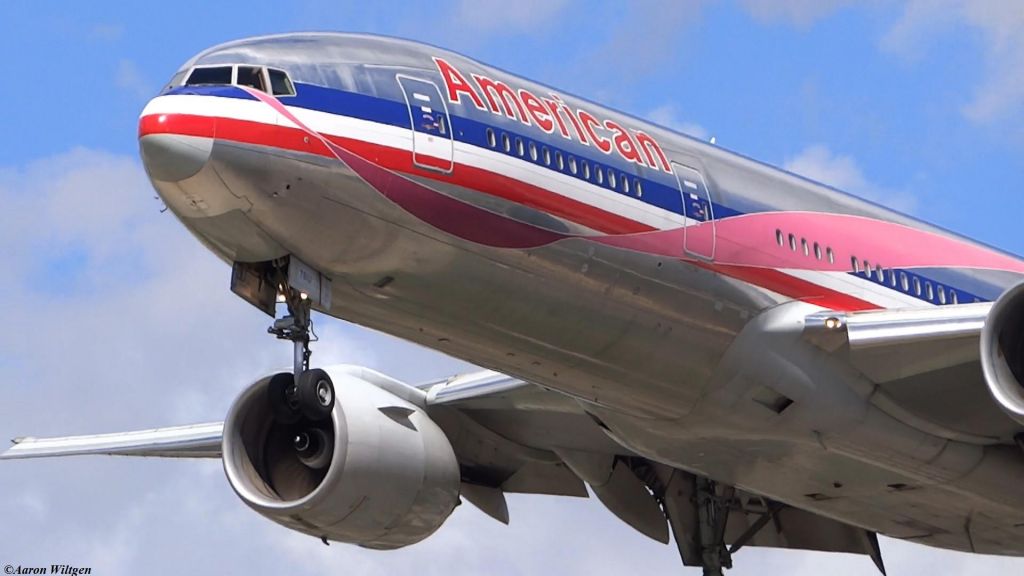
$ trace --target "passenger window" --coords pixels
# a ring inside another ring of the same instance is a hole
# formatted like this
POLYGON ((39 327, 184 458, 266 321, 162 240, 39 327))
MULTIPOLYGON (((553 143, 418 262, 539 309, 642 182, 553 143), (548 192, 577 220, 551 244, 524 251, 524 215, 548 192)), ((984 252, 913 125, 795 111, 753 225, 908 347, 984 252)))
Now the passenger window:
POLYGON ((925 285, 926 297, 929 301, 934 299, 934 294, 932 284, 929 282, 925 282, 925 285))
POLYGON ((511 142, 510 138, 507 133, 502 133, 502 142, 503 148, 505 152, 511 152, 511 142))
POLYGON ((794 253, 797 249, 797 245, 796 238, 794 234, 789 234, 788 237, 789 245, 791 249, 794 253))
POLYGON ((814 254, 816 259, 820 261, 822 258, 822 254, 820 246, 816 241, 813 246, 814 254))
POLYGON ((230 85, 232 82, 232 67, 228 66, 221 66, 219 67, 203 67, 194 69, 186 81, 185 85, 230 85))
POLYGON ((938 297, 940 304, 947 304, 946 292, 944 287, 938 284, 937 289, 938 297))
POLYGON ((897 288, 897 279, 895 270, 890 268, 888 271, 888 275, 890 284, 893 288, 897 288))
POLYGON ((885 280, 883 268, 880 265, 876 265, 876 279, 880 282, 884 283, 885 280))
POLYGON ((958 304, 958 295, 956 291, 952 289, 950 289, 950 299, 952 304, 954 305, 958 304))
POLYGON ((860 269, 859 265, 859 261, 857 257, 852 255, 851 260, 851 265, 853 273, 859 273, 860 269))
POLYGON ((246 86, 254 88, 261 91, 267 92, 261 68, 248 66, 239 66, 237 70, 237 84, 240 86, 246 86))
POLYGON ((594 166, 595 179, 598 184, 603 184, 604 180, 604 171, 598 166, 594 166))
POLYGON ((900 281, 901 287, 904 292, 909 292, 909 285, 908 278, 905 272, 900 272, 900 281))
POLYGON ((516 146, 517 154, 522 158, 525 154, 525 149, 523 141, 520 137, 516 137, 516 146))
POLYGON ((778 229, 775 231, 777 244, 781 247, 784 246, 784 236, 781 230, 782 229, 778 229))
POLYGON ((549 150, 546 146, 542 148, 542 153, 543 161, 545 165, 550 166, 551 164, 551 155, 549 150))
POLYGON ((638 198, 642 197, 643 194, 642 183, 639 179, 634 179, 634 185, 635 193, 638 198))
POLYGON ((833 250, 829 247, 826 249, 827 257, 827 258, 830 264, 834 264, 835 260, 834 258, 834 254, 833 250))
POLYGON ((629 179, 625 176, 622 177, 623 191, 624 193, 629 194, 630 192, 630 184, 629 179))
POLYGON ((529 144, 529 152, 531 160, 537 161, 538 157, 538 153, 536 144, 532 140, 529 144))
POLYGON ((810 252, 807 240, 805 238, 801 238, 801 245, 804 256, 808 256, 810 252))
POLYGON ((268 69, 268 73, 272 90, 272 94, 276 96, 286 96, 295 95, 295 90, 293 85, 286 73, 280 70, 268 69))
POLYGON ((617 184, 615 172, 610 168, 608 168, 607 171, 608 184, 610 188, 615 189, 617 184))
POLYGON ((577 174, 578 169, 577 162, 574 156, 570 155, 568 158, 568 163, 570 171, 573 175, 577 174))
POLYGON ((556 151, 555 156, 556 163, 557 167, 560 171, 564 170, 564 159, 561 151, 556 151))
POLYGON ((868 279, 870 279, 872 274, 872 269, 869 261, 867 260, 863 260, 863 267, 865 274, 868 279))
POLYGON ((585 161, 581 161, 583 177, 587 180, 590 180, 591 176, 590 168, 589 163, 585 161))
POLYGON ((919 278, 915 277, 913 279, 914 294, 917 296, 921 296, 922 295, 921 284, 919 278))
POLYGON ((486 128, 486 134, 487 140, 489 147, 494 148, 497 146, 496 137, 494 132, 492 128, 486 128))

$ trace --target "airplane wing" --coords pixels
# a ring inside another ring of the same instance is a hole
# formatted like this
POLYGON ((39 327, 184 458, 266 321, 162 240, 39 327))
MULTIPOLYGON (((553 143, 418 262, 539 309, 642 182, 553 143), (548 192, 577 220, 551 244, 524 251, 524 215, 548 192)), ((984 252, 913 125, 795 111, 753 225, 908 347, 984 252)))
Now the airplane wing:
POLYGON ((998 401, 985 378, 979 344, 993 308, 992 302, 912 309, 871 311, 851 313, 821 312, 805 317, 803 335, 830 354, 840 356, 877 386, 870 399, 875 405, 900 420, 941 437, 978 444, 1013 443, 1020 426, 998 401))
MULTIPOLYGON (((510 522, 505 493, 522 493, 588 497, 588 488, 614 515, 648 537, 667 544, 673 536, 685 565, 702 566, 701 521, 706 521, 697 502, 700 489, 724 502, 724 514, 713 529, 723 531, 730 553, 748 545, 865 554, 884 572, 876 534, 786 505, 640 457, 614 442, 578 402, 564 395, 490 370, 396 391, 396 381, 362 368, 352 372, 407 397, 421 396, 429 414, 449 437, 461 470, 461 497, 500 522, 510 522)), ((97 454, 127 456, 193 458, 220 458, 223 422, 216 422, 119 433, 50 438, 18 437, 0 459, 16 459, 97 454)))
POLYGON ((48 438, 20 437, 12 440, 13 446, 0 455, 0 459, 17 459, 94 454, 149 457, 216 458, 221 457, 222 422, 216 422, 119 433, 48 438))
MULTIPOLYGON (((637 456, 610 439, 577 402, 556 392, 491 371, 452 379, 428 386, 427 401, 433 405, 457 409, 459 417, 472 423, 466 435, 453 442, 460 460, 479 467, 481 455, 491 453, 492 445, 469 454, 465 447, 481 442, 481 434, 514 452, 516 448, 537 451, 521 455, 521 462, 543 462, 571 471, 572 482, 560 486, 566 495, 587 496, 583 483, 618 518, 650 538, 667 543, 671 533, 685 566, 703 566, 702 547, 699 539, 701 518, 697 495, 707 479, 637 456)), ((757 546, 860 554, 868 556, 883 575, 885 571, 876 534, 727 485, 711 483, 710 491, 727 504, 726 520, 715 529, 723 530, 730 555, 745 546, 757 546)), ((525 467, 509 476, 510 482, 490 477, 489 485, 503 492, 533 492, 538 490, 520 490, 519 480, 531 477, 533 468, 525 467)), ((505 514, 489 512, 486 503, 467 499, 498 520, 509 522, 504 502, 498 507, 505 514)), ((503 457, 501 462, 515 469, 514 459, 503 457)))

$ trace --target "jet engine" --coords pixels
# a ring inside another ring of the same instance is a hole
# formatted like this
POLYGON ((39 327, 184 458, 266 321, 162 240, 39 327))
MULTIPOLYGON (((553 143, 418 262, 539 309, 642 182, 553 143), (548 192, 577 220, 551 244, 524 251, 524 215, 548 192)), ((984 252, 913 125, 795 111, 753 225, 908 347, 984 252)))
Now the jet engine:
POLYGON ((987 317, 981 334, 980 347, 981 363, 986 383, 992 395, 999 405, 1018 423, 1024 424, 1024 282, 1006 291, 993 305, 987 317))
MULTIPOLYGON (((304 418, 294 423, 275 416, 269 392, 272 376, 261 379, 242 392, 229 411, 223 430, 223 463, 230 484, 243 501, 258 512, 283 526, 318 537, 378 549, 394 549, 418 542, 437 530, 458 503, 460 475, 456 458, 446 435, 420 407, 356 374, 338 367, 327 369, 337 394, 330 418, 315 422, 304 418)), ((406 387, 412 399, 420 391, 406 387)))

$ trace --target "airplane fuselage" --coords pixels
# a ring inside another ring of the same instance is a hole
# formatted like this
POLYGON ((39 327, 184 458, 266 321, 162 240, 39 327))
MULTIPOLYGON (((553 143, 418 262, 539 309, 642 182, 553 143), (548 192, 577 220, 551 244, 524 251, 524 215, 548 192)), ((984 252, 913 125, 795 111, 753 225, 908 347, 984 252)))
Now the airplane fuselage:
POLYGON ((812 312, 939 306, 992 301, 1024 276, 1024 261, 819 184, 438 48, 389 38, 334 33, 261 37, 214 47, 191 60, 141 114, 140 139, 147 171, 168 206, 207 247, 229 262, 261 262, 292 254, 332 280, 331 306, 320 310, 576 397, 616 440, 640 454, 885 534, 947 548, 1024 555, 1024 496, 1017 486, 1024 464, 1006 440, 1008 420, 993 407, 988 434, 964 434, 953 417, 916 418, 901 412, 899 398, 883 400, 869 380, 803 338, 795 328, 812 312), (228 82, 189 82, 195 68, 222 75, 228 67, 228 82), (263 86, 244 86, 242 67, 260 69, 263 86), (273 70, 287 73, 288 83, 274 88, 273 70))

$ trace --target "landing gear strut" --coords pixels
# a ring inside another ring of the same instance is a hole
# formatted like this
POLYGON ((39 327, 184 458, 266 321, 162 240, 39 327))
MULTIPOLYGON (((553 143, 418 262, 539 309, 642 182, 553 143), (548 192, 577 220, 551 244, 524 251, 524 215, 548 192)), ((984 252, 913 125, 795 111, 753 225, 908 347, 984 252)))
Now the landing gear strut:
POLYGON ((311 321, 312 303, 305 293, 282 283, 280 287, 289 314, 275 321, 268 331, 279 339, 292 341, 293 347, 293 374, 282 373, 273 376, 268 386, 272 409, 276 418, 283 423, 294 423, 303 418, 316 422, 329 418, 335 401, 335 393, 332 381, 327 373, 319 369, 309 369, 310 350, 309 343, 315 338, 311 321))
POLYGON ((733 568, 731 554, 725 544, 725 530, 734 489, 730 486, 723 486, 722 495, 718 493, 715 482, 705 477, 697 477, 696 482, 696 500, 698 516, 698 537, 705 576, 723 576, 723 569, 733 568))

